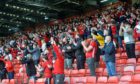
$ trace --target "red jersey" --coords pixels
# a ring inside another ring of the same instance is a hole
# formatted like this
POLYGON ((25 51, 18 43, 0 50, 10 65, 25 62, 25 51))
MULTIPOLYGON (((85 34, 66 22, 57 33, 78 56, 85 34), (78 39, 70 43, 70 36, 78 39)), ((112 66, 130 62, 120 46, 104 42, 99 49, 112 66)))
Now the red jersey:
MULTIPOLYGON (((93 49, 87 52, 86 53, 86 58, 92 58, 93 56, 93 49)), ((97 43, 93 41, 92 42, 91 41, 89 46, 91 46, 96 49, 95 50, 94 52, 95 52, 94 54, 95 56, 95 54, 97 50, 97 43)))
POLYGON ((44 77, 49 78, 53 77, 52 76, 52 73, 48 66, 49 65, 53 65, 49 62, 47 61, 45 62, 44 62, 42 66, 44 69, 44 77))
POLYGON ((7 70, 7 72, 13 72, 14 70, 14 68, 12 62, 8 60, 9 61, 5 61, 5 66, 7 70))
POLYGON ((116 26, 111 26, 111 28, 113 36, 116 35, 117 31, 117 30, 116 26))
POLYGON ((50 39, 48 39, 50 38, 44 35, 44 39, 46 43, 49 42, 50 39))
POLYGON ((83 35, 84 33, 84 29, 82 25, 79 25, 78 27, 78 31, 80 35, 83 35))
POLYGON ((64 58, 63 58, 60 50, 58 46, 57 45, 53 45, 54 50, 56 54, 57 58, 55 61, 55 63, 53 65, 54 68, 53 73, 56 74, 64 74, 64 58))
POLYGON ((18 51, 18 50, 12 48, 11 51, 11 53, 14 58, 16 58, 18 51))

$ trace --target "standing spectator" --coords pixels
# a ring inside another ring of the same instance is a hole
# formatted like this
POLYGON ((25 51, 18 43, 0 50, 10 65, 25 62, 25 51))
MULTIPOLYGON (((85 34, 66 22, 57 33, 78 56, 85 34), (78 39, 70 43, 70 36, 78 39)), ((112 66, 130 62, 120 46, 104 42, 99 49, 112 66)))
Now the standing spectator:
POLYGON ((34 62, 32 58, 32 55, 30 54, 28 54, 27 57, 25 57, 21 60, 22 64, 26 64, 26 72, 28 77, 29 75, 29 80, 32 79, 35 81, 35 76, 37 72, 36 73, 36 68, 34 62))
POLYGON ((95 76, 96 75, 95 70, 95 58, 94 60, 97 48, 97 46, 96 41, 94 36, 93 39, 89 38, 88 41, 89 41, 88 44, 89 44, 87 47, 85 41, 82 41, 82 45, 86 53, 86 62, 88 65, 89 70, 90 69, 91 76, 95 76))
POLYGON ((12 60, 13 58, 12 54, 11 54, 9 49, 7 47, 5 50, 5 56, 9 58, 9 60, 13 61, 12 60))
POLYGON ((35 65, 38 65, 39 63, 41 53, 39 48, 38 48, 37 44, 33 44, 33 50, 30 50, 28 47, 28 50, 32 55, 33 60, 35 65))
POLYGON ((74 36, 76 37, 76 43, 75 41, 73 42, 74 46, 73 49, 74 49, 77 62, 77 69, 79 70, 80 69, 84 69, 85 58, 85 54, 84 53, 82 43, 81 45, 82 40, 79 35, 74 36))
POLYGON ((72 65, 73 53, 72 46, 69 42, 68 38, 64 37, 66 38, 63 38, 62 52, 64 53, 65 59, 65 69, 72 69, 72 65))
POLYGON ((41 72, 43 71, 45 73, 43 73, 45 78, 46 78, 45 84, 51 84, 52 73, 51 69, 52 71, 52 65, 49 61, 47 57, 48 56, 42 56, 43 64, 41 68, 41 66, 36 68, 41 72))
POLYGON ((140 42, 140 20, 139 20, 137 25, 136 25, 134 29, 135 33, 135 38, 139 40, 140 42))
POLYGON ((124 41, 126 45, 126 51, 128 58, 136 58, 135 53, 135 42, 133 36, 133 31, 129 22, 125 22, 121 24, 119 34, 122 35, 122 33, 124 37, 124 41))
POLYGON ((44 53, 46 48, 47 48, 46 42, 44 40, 40 41, 42 42, 42 44, 41 48, 43 53, 44 53))
POLYGON ((101 53, 101 49, 98 47, 102 46, 100 47, 104 46, 104 37, 102 36, 98 33, 96 32, 98 31, 93 31, 92 34, 93 37, 96 37, 97 49, 97 51, 95 55, 95 63, 97 68, 99 65, 100 57, 101 53))
POLYGON ((5 66, 8 73, 8 79, 14 79, 14 67, 8 55, 7 57, 6 55, 5 60, 5 66))
POLYGON ((54 51, 56 54, 56 56, 53 61, 53 66, 54 80, 54 84, 64 84, 64 77, 65 79, 64 70, 64 58, 62 56, 62 52, 61 52, 59 47, 58 47, 53 39, 51 40, 52 42, 50 43, 52 43, 54 51))
POLYGON ((6 70, 4 62, 1 60, 0 61, 0 82, 4 79, 6 79, 7 70, 6 70))
POLYGON ((111 36, 107 36, 105 37, 106 43, 103 48, 102 51, 104 52, 105 56, 105 60, 108 73, 109 76, 115 76, 116 74, 115 61, 115 47, 111 39, 111 36))

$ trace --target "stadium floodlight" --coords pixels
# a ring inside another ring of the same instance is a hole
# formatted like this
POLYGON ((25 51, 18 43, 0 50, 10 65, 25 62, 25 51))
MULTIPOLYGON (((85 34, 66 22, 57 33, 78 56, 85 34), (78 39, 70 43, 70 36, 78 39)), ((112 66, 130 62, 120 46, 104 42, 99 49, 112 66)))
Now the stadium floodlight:
POLYGON ((107 1, 109 0, 101 0, 100 2, 102 3, 107 1))

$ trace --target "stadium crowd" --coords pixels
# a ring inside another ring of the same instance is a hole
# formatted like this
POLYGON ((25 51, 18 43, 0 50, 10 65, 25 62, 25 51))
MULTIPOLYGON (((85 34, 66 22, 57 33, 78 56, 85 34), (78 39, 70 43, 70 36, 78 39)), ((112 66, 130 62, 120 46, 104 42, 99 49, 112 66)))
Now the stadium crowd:
POLYGON ((90 71, 90 76, 96 76, 95 69, 99 66, 100 58, 102 58, 106 65, 108 76, 116 76, 117 74, 115 64, 116 61, 115 56, 116 50, 119 49, 122 51, 126 51, 128 58, 137 58, 135 54, 135 42, 140 40, 140 7, 136 7, 132 6, 127 7, 120 5, 121 6, 111 8, 92 14, 89 16, 81 16, 73 18, 67 20, 61 24, 57 24, 52 26, 48 26, 39 32, 38 31, 34 32, 18 33, 18 36, 14 37, 11 37, 7 39, 2 39, 0 42, 0 57, 1 61, 0 68, 0 79, 2 80, 7 78, 9 79, 13 79, 15 74, 14 69, 14 65, 13 60, 19 60, 22 65, 19 71, 20 74, 24 71, 24 67, 26 68, 26 72, 29 79, 34 79, 35 81, 38 77, 36 75, 38 71, 41 77, 46 77, 46 84, 50 84, 51 78, 53 78, 55 84, 64 84, 64 77, 65 79, 64 69, 74 69, 73 64, 76 58, 77 69, 79 70, 85 68, 85 64, 87 64, 90 71))

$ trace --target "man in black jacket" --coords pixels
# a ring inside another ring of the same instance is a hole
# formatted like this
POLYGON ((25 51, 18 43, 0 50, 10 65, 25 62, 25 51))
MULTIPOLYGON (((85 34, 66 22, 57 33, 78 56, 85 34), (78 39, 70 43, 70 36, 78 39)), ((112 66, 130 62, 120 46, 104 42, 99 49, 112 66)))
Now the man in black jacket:
POLYGON ((35 81, 35 76, 37 72, 36 73, 36 68, 33 60, 31 54, 28 54, 27 57, 25 57, 20 61, 24 64, 26 64, 26 72, 28 77, 29 75, 29 80, 32 79, 35 81))
POLYGON ((81 45, 82 40, 78 34, 75 36, 75 40, 77 41, 73 41, 74 46, 73 47, 74 52, 75 50, 75 54, 77 62, 77 69, 79 70, 80 69, 84 69, 85 57, 85 56, 82 44, 81 45))
POLYGON ((72 45, 69 40, 65 37, 63 40, 62 52, 64 53, 65 60, 64 64, 65 63, 64 67, 65 65, 65 69, 72 69, 72 64, 73 56, 74 52, 72 48, 72 45))

